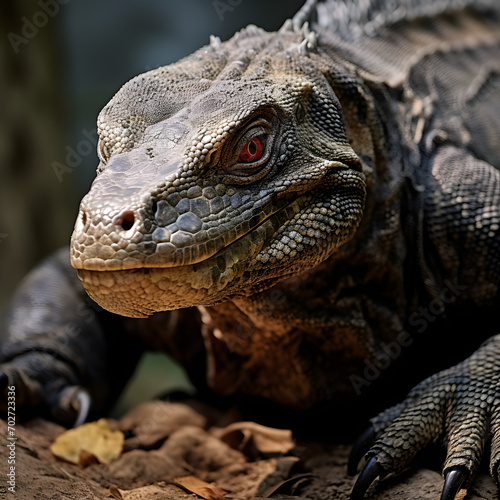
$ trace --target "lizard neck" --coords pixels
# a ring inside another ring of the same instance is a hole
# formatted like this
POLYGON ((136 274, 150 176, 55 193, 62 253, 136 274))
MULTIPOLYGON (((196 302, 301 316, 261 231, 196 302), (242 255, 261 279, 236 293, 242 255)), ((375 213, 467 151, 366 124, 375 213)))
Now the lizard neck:
POLYGON ((204 309, 204 335, 208 356, 208 376, 210 386, 217 392, 227 395, 237 392, 263 397, 292 408, 303 408, 332 399, 341 404, 358 396, 352 378, 364 372, 366 360, 374 359, 382 344, 389 342, 402 333, 403 327, 398 318, 405 317, 406 301, 403 291, 403 277, 397 265, 388 267, 383 254, 372 249, 373 253, 355 254, 353 245, 307 272, 281 282, 270 289, 248 296, 237 297, 228 302, 204 309))

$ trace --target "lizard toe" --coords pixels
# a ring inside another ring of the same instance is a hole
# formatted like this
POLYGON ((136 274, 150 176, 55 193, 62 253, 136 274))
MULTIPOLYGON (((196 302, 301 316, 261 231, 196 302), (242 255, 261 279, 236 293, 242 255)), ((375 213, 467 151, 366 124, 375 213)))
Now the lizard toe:
POLYGON ((1 374, 0 381, 1 388, 0 395, 0 412, 7 412, 7 404, 6 391, 7 387, 14 387, 16 395, 16 407, 20 415, 41 404, 43 400, 43 392, 42 387, 38 380, 26 374, 17 363, 8 362, 0 365, 0 370, 1 374))
POLYGON ((349 456, 348 465, 348 475, 353 477, 356 473, 360 462, 375 442, 375 440, 387 426, 391 424, 396 417, 400 415, 405 406, 405 401, 384 411, 374 418, 372 418, 369 424, 363 432, 359 436, 353 445, 349 456))
POLYGON ((375 440, 376 436, 375 428, 370 424, 365 430, 358 438, 354 444, 351 450, 348 462, 348 475, 353 476, 356 474, 359 463, 364 456, 372 446, 375 440))
MULTIPOLYGON (((466 488, 479 468, 484 449, 484 445, 488 435, 489 417, 489 410, 486 400, 482 400, 480 395, 471 393, 470 389, 459 396, 457 401, 452 401, 447 417, 445 435, 448 442, 447 454, 443 469, 443 474, 446 479, 445 487, 451 472, 453 477, 461 477, 464 473, 467 480, 464 485, 466 488)), ((456 389, 456 394, 463 392, 460 387, 456 389)), ((453 484, 459 480, 454 480, 453 484)))
POLYGON ((490 428, 491 436, 491 444, 490 467, 490 472, 491 476, 497 485, 500 487, 500 401, 492 407, 492 412, 490 428))
POLYGON ((89 413, 92 401, 88 391, 80 386, 67 386, 59 392, 54 393, 50 407, 52 415, 57 421, 65 423, 74 427, 77 427, 85 422, 89 413))

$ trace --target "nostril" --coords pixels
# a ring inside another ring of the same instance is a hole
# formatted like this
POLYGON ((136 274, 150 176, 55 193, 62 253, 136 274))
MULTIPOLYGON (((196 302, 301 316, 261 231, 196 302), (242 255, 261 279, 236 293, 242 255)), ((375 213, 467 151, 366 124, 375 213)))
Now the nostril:
POLYGON ((76 233, 78 233, 85 232, 87 227, 88 220, 88 216, 86 211, 82 209, 80 209, 80 211, 76 221, 74 229, 76 233))
POLYGON ((135 217, 134 212, 130 211, 126 211, 122 213, 121 227, 126 231, 130 229, 131 229, 135 221, 135 217))

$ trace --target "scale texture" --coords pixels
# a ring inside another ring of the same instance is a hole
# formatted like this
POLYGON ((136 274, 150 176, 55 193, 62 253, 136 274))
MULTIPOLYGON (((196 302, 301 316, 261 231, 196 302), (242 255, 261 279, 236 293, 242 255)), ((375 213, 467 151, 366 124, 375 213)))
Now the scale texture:
POLYGON ((90 415, 101 415, 116 398, 145 349, 166 350, 184 365, 201 393, 254 398, 300 412, 322 408, 371 417, 370 435, 355 450, 351 469, 365 452, 368 460, 351 497, 360 499, 374 478, 405 469, 420 451, 441 441, 446 444, 444 499, 471 485, 491 436, 490 474, 498 484, 500 457, 500 339, 497 326, 500 274, 500 6, 496 0, 310 1, 276 33, 249 26, 225 42, 211 36, 210 44, 179 62, 142 74, 123 86, 98 116, 100 166, 90 191, 82 201, 69 249, 55 255, 31 273, 16 294, 4 326, 8 338, 1 350, 4 385, 18 387, 18 405, 27 415, 44 413, 61 422, 71 422, 82 407, 82 390, 91 395, 90 415))

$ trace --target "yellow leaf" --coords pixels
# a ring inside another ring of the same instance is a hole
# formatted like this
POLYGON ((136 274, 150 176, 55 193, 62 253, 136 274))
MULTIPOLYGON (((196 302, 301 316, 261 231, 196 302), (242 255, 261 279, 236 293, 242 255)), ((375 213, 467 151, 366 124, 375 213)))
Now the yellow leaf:
POLYGON ((123 448, 124 436, 121 431, 112 431, 107 420, 103 418, 96 422, 86 423, 74 429, 69 430, 57 437, 50 447, 51 452, 60 459, 82 466, 87 466, 92 462, 91 457, 102 463, 109 463, 120 456, 123 448))

